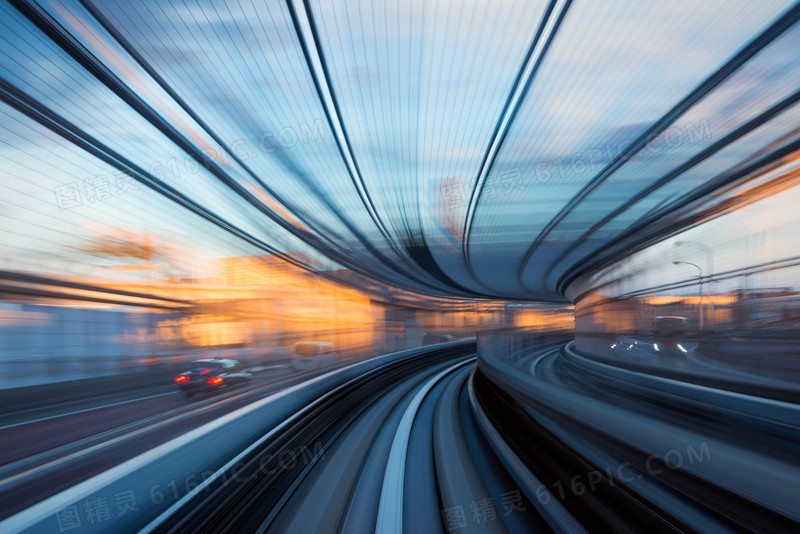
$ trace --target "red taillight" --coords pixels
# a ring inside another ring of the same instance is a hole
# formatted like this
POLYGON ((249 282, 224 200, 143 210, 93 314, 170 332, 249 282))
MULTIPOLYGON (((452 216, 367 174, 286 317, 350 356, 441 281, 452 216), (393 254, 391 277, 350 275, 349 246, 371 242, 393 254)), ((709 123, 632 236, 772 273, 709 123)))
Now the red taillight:
POLYGON ((175 378, 175 382, 180 383, 180 382, 184 382, 189 380, 191 379, 187 376, 185 375, 181 375, 175 378))
POLYGON ((205 369, 200 372, 200 374, 206 374, 210 372, 210 370, 209 369, 205 369))
POLYGON ((222 382, 223 380, 223 379, 219 377, 215 377, 208 380, 207 379, 207 383, 212 384, 218 384, 222 382))

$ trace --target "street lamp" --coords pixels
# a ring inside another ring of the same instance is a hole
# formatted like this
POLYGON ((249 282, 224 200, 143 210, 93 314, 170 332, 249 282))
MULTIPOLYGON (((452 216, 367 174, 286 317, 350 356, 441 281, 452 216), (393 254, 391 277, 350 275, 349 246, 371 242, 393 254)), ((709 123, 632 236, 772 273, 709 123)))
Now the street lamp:
MULTIPOLYGON (((714 282, 714 274, 713 253, 710 247, 697 241, 689 240, 677 240, 673 246, 677 248, 686 245, 693 246, 702 250, 707 258, 707 272, 709 273, 708 282, 711 284, 714 282)), ((708 304, 711 323, 711 327, 713 330, 715 321, 714 301, 713 297, 714 293, 714 285, 710 285, 709 284, 710 292, 713 295, 708 304)))
POLYGON ((696 241, 683 240, 679 240, 674 243, 674 247, 680 247, 686 245, 692 245, 696 247, 701 249, 706 254, 708 261, 708 268, 709 272, 713 275, 714 268, 713 267, 713 254, 709 246, 703 244, 696 241))
POLYGON ((701 268, 696 264, 691 262, 683 261, 673 261, 673 265, 686 264, 691 265, 698 269, 699 275, 698 274, 699 284, 699 329, 702 333, 704 325, 704 319, 703 296, 703 273, 701 268))

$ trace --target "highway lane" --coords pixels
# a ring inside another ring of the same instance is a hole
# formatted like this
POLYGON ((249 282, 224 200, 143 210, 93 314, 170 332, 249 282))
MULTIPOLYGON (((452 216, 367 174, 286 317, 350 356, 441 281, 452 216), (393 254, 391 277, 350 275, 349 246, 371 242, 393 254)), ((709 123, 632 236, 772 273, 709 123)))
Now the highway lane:
POLYGON ((110 429, 122 427, 154 415, 172 412, 187 405, 186 399, 176 391, 174 387, 166 386, 164 392, 154 395, 117 402, 92 408, 86 408, 74 413, 67 413, 27 422, 22 422, 0 429, 0 438, 5 445, 0 454, 0 467, 82 439, 97 435, 110 429))
POLYGON ((296 372, 267 370, 255 373, 253 386, 227 392, 188 399, 171 384, 164 387, 165 392, 80 410, 76 412, 53 416, 27 423, 20 423, 0 428, 0 441, 3 445, 0 455, 0 520, 43 499, 171 439, 275 392, 308 379, 315 371, 296 372))
POLYGON ((176 373, 168 369, 146 370, 139 372, 26 387, 0 390, 0 430, 12 426, 81 412, 162 394, 173 391, 172 379, 176 373))

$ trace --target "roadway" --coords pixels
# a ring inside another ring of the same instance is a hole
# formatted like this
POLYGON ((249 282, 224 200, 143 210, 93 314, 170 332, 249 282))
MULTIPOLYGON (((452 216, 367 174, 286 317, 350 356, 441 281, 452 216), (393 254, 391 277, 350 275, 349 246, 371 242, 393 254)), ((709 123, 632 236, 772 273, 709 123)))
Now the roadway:
POLYGON ((295 373, 284 367, 261 368, 254 373, 254 384, 250 387, 188 400, 168 379, 156 386, 151 379, 142 389, 127 389, 110 396, 105 392, 95 395, 87 394, 81 403, 55 404, 5 414, 6 421, 17 421, 0 427, 0 440, 3 444, 0 454, 0 520, 5 518, 42 500, 148 450, 273 393, 307 379, 311 372, 295 373), (21 414, 35 414, 41 417, 19 421, 21 414))

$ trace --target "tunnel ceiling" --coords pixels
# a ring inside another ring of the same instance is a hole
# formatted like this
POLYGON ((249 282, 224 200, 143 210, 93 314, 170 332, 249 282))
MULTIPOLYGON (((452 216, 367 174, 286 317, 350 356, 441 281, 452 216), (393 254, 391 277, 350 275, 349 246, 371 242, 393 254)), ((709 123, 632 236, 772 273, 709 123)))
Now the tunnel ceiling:
POLYGON ((726 185, 750 179, 793 155, 799 139, 800 8, 788 2, 495 1, 362 1, 166 2, 112 1, 32 2, 15 0, 2 7, 3 157, 26 146, 57 145, 51 152, 68 163, 55 170, 83 180, 86 165, 102 166, 153 191, 154 218, 182 212, 224 236, 315 270, 349 269, 385 284, 431 294, 559 300, 569 278, 667 230, 694 223, 709 200, 724 201, 726 185))

